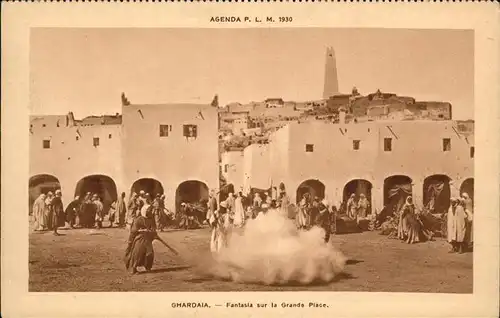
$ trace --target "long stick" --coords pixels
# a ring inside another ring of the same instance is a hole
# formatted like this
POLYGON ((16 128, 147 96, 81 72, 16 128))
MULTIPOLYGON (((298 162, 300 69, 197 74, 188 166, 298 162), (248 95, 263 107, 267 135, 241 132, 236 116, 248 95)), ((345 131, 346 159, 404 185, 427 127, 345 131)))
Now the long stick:
POLYGON ((159 241, 164 245, 172 252, 176 255, 179 255, 179 252, 175 249, 169 245, 162 239, 157 235, 156 235, 155 239, 159 241))

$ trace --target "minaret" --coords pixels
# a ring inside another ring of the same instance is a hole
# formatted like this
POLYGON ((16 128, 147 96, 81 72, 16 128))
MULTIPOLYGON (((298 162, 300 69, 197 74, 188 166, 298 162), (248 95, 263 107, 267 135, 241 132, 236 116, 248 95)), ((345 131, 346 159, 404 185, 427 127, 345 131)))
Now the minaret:
POLYGON ((326 52, 325 71, 324 89, 323 96, 324 99, 328 99, 329 97, 339 93, 338 83, 337 70, 335 54, 333 47, 328 47, 326 52))

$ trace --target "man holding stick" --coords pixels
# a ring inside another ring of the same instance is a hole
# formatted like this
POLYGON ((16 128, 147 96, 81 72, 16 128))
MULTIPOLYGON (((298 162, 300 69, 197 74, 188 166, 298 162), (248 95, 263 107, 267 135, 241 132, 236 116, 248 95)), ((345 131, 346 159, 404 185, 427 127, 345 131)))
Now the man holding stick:
POLYGON ((152 207, 150 204, 149 207, 145 206, 141 211, 141 215, 134 219, 131 228, 124 261, 127 269, 133 274, 137 273, 137 267, 144 267, 146 271, 150 271, 153 265, 154 257, 154 251, 152 243, 155 239, 159 241, 175 254, 178 255, 177 251, 171 247, 159 237, 156 231, 152 211, 152 207))

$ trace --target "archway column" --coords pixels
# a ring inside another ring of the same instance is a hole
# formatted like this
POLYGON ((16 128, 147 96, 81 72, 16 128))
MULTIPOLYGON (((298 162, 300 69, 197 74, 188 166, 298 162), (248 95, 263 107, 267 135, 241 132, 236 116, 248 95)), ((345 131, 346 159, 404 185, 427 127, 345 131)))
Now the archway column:
POLYGON ((413 182, 412 183, 412 192, 413 202, 416 207, 420 209, 422 209, 424 205, 424 199, 423 201, 424 195, 424 179, 420 177, 412 177, 413 182))
POLYGON ((462 178, 460 179, 454 179, 450 181, 450 189, 451 197, 456 197, 456 198, 460 197, 461 193, 460 194, 460 189, 462 185, 462 184, 466 179, 467 178, 462 178))
POLYGON ((61 176, 59 180, 61 188, 62 196, 62 200, 64 208, 66 208, 74 199, 74 191, 79 180, 78 178, 72 177, 61 176))
POLYGON ((176 196, 176 187, 169 186, 164 188, 165 202, 165 208, 172 212, 175 212, 176 196))
POLYGON ((384 185, 383 180, 382 182, 374 183, 372 187, 372 212, 374 213, 375 211, 379 212, 383 209, 384 205, 384 185))

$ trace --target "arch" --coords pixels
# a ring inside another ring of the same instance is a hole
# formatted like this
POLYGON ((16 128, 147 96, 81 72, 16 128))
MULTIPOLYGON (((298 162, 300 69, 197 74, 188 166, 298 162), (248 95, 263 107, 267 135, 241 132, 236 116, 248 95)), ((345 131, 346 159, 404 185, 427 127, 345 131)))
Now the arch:
POLYGON ((350 181, 344 186, 343 193, 343 202, 347 202, 351 194, 355 194, 357 201, 359 198, 360 194, 364 194, 368 200, 370 206, 368 209, 367 214, 371 214, 372 208, 371 209, 372 203, 372 184, 370 181, 363 179, 355 179, 350 181))
POLYGON ((178 211, 182 202, 191 203, 200 203, 204 204, 208 202, 209 196, 209 189, 207 185, 203 182, 196 180, 188 180, 179 184, 176 190, 175 200, 176 204, 176 211, 178 211))
POLYGON ((40 174, 32 176, 29 180, 29 213, 31 216, 34 202, 42 193, 47 194, 49 191, 54 192, 61 188, 60 182, 57 177, 49 174, 40 174))
POLYGON ((89 192, 97 195, 101 198, 104 208, 104 212, 107 213, 112 203, 117 200, 117 189, 116 185, 114 181, 111 177, 104 175, 90 175, 81 179, 78 182, 75 189, 75 196, 79 195, 81 199, 89 192))
POLYGON ((407 197, 412 195, 412 180, 410 177, 403 175, 394 175, 387 177, 384 181, 384 208, 388 215, 392 215, 396 211, 400 210, 405 201, 407 197))
POLYGON ((439 174, 431 175, 424 179, 423 186, 423 206, 427 209, 432 213, 439 214, 447 212, 449 208, 451 195, 450 184, 451 179, 447 175, 439 174))
POLYGON ((142 178, 137 180, 132 184, 131 189, 131 193, 135 192, 135 193, 139 194, 140 190, 150 194, 153 199, 157 194, 161 195, 164 194, 164 189, 160 181, 157 180, 152 178, 142 178))
POLYGON ((474 178, 466 178, 462 183, 460 187, 460 195, 465 192, 466 193, 467 193, 472 200, 473 202, 474 200, 474 178))
POLYGON ((297 204, 299 203, 305 193, 309 193, 313 199, 316 196, 322 199, 326 198, 325 197, 325 185, 320 181, 316 179, 308 179, 310 180, 303 181, 298 187, 296 193, 296 200, 297 204))

